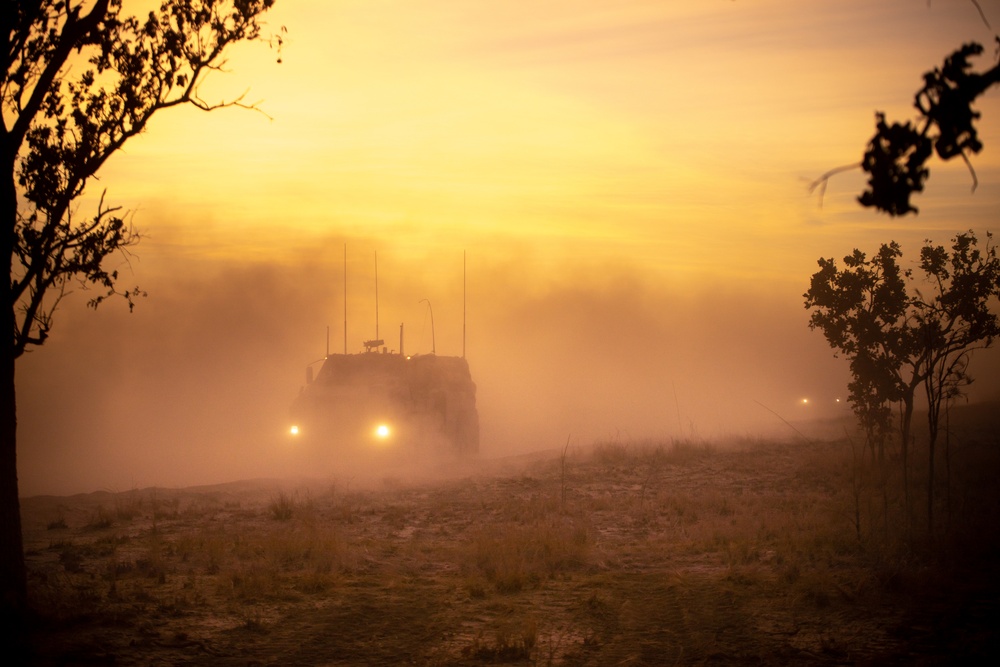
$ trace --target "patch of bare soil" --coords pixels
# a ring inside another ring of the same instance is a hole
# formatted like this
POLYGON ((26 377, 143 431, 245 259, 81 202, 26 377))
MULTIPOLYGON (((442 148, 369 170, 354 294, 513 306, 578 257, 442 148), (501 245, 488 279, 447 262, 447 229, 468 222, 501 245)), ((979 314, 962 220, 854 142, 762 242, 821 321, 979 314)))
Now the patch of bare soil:
POLYGON ((996 472, 995 446, 972 466, 962 493, 955 492, 949 523, 922 547, 897 540, 884 494, 855 473, 849 444, 801 443, 746 443, 729 448, 684 444, 666 446, 609 444, 582 451, 471 465, 440 482, 391 477, 363 489, 346 480, 303 483, 261 481, 179 490, 150 489, 22 501, 34 618, 18 647, 27 665, 467 665, 494 664, 570 665, 759 664, 943 664, 984 662, 999 649, 994 618, 998 617, 996 494, 983 465, 996 472))

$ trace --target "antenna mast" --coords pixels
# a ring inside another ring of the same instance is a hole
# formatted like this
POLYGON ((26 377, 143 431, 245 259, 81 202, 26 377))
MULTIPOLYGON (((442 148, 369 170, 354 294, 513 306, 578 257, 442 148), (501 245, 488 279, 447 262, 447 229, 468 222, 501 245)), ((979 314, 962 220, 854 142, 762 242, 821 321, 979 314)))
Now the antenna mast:
POLYGON ((347 247, 345 242, 344 247, 344 281, 343 279, 344 287, 344 354, 347 355, 347 247))
POLYGON ((432 355, 436 355, 436 347, 435 336, 434 319, 432 307, 430 301, 427 299, 422 299, 421 303, 425 302, 428 303, 428 308, 430 313, 432 332, 432 355))
POLYGON ((465 359, 466 355, 466 251, 463 249, 463 339, 462 358, 465 359))
POLYGON ((379 347, 384 346, 384 341, 378 337, 379 326, 378 317, 378 284, 377 261, 377 250, 375 253, 375 318, 376 334, 375 338, 371 340, 363 341, 366 352, 377 351, 379 347))

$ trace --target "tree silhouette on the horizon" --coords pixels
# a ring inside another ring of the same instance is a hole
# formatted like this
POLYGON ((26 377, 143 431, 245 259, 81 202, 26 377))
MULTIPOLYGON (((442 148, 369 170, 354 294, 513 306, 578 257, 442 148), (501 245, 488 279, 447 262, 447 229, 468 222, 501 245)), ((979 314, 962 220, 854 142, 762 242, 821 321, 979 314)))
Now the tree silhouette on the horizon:
POLYGON ((831 258, 818 259, 820 269, 812 276, 809 290, 803 295, 806 309, 811 309, 809 327, 822 331, 830 346, 849 359, 851 376, 849 401, 865 433, 873 455, 881 460, 889 428, 890 404, 901 405, 899 442, 906 508, 910 510, 908 476, 911 425, 916 390, 924 386, 928 404, 928 454, 927 529, 932 532, 935 446, 939 432, 941 407, 972 381, 967 369, 973 349, 989 347, 1000 334, 1000 320, 990 307, 1000 295, 1000 261, 990 232, 982 249, 974 232, 956 234, 949 249, 925 241, 916 271, 901 268, 902 249, 896 242, 884 243, 871 259, 858 249, 843 259, 843 269, 831 258))
POLYGON ((107 204, 102 193, 94 210, 81 211, 76 203, 106 160, 130 139, 143 131, 156 111, 187 104, 205 110, 244 105, 240 99, 208 104, 198 95, 198 86, 209 72, 221 69, 225 52, 235 42, 261 39, 261 18, 275 0, 166 0, 144 19, 122 15, 122 0, 71 1, 51 0, 5 0, 0 11, 0 112, 0 154, 3 182, 0 186, 1 256, 7 261, 1 329, 9 333, 0 348, 0 624, 18 617, 28 607, 17 482, 15 361, 31 346, 44 344, 52 325, 54 311, 67 288, 76 282, 94 291, 89 303, 93 308, 109 297, 122 297, 131 309, 140 289, 119 286, 121 276, 105 262, 138 241, 139 237, 118 208, 107 204))

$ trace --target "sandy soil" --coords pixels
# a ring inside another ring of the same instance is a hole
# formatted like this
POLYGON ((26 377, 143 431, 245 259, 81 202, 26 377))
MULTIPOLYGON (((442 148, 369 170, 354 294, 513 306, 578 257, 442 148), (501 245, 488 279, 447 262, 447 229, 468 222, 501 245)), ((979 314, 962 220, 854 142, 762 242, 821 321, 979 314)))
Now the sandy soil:
POLYGON ((443 479, 428 481, 395 474, 363 483, 352 477, 293 482, 261 480, 178 490, 152 489, 23 500, 23 514, 32 601, 40 615, 22 639, 26 662, 39 665, 471 665, 499 663, 553 665, 771 664, 949 664, 985 661, 998 650, 997 543, 993 510, 999 507, 990 477, 997 469, 993 446, 969 469, 962 494, 955 494, 952 518, 926 550, 893 539, 880 492, 854 477, 847 443, 737 443, 731 446, 606 444, 591 451, 550 452, 520 459, 472 462, 450 468, 443 479))

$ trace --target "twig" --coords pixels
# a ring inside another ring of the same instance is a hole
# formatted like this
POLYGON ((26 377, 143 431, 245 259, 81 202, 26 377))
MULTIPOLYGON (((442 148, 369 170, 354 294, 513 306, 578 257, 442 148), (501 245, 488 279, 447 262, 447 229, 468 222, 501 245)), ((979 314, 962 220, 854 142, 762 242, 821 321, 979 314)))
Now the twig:
POLYGON ((561 496, 560 509, 565 512, 566 492, 566 459, 571 436, 567 436, 567 440, 562 452, 560 459, 561 469, 561 496))
POLYGON ((962 158, 969 170, 973 181, 971 192, 974 193, 978 186, 978 179, 975 171, 965 151, 961 151, 959 154, 962 158))
POLYGON ((839 173, 861 167, 861 162, 841 166, 828 171, 810 184, 808 190, 811 194, 819 186, 819 205, 822 209, 823 201, 828 181, 833 176, 839 173))
POLYGON ((975 6, 988 30, 993 30, 978 0, 971 0, 972 4, 975 6))
POLYGON ((796 433, 805 440, 808 444, 812 444, 812 440, 803 434, 791 424, 775 411, 754 399, 755 403, 772 413, 796 433))

